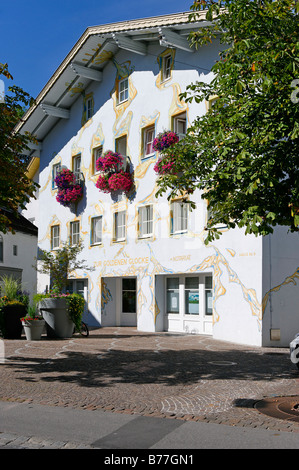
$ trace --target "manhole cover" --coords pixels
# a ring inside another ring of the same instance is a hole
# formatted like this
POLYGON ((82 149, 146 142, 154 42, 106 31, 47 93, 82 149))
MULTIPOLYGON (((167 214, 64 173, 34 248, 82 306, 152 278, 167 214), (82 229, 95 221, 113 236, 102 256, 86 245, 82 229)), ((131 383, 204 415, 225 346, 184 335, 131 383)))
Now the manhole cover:
POLYGON ((276 418, 295 422, 299 422, 299 396, 291 396, 289 397, 283 397, 267 398, 256 403, 255 406, 256 409, 263 414, 276 418))

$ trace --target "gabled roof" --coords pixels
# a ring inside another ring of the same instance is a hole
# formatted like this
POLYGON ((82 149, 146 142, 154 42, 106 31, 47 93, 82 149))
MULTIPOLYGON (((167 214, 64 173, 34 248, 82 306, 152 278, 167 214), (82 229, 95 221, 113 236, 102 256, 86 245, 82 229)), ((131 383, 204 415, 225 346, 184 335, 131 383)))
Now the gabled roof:
POLYGON ((38 235, 38 228, 21 214, 16 215, 11 211, 1 208, 1 212, 8 217, 11 223, 11 226, 14 231, 19 232, 25 233, 36 236, 38 235))
POLYGON ((25 133, 27 131, 35 135, 39 143, 36 147, 32 145, 29 155, 33 156, 34 151, 40 149, 43 140, 59 119, 67 119, 72 105, 93 80, 101 81, 102 70, 111 58, 116 54, 119 49, 125 49, 137 54, 146 55, 148 45, 155 42, 164 47, 176 47, 192 53, 187 39, 188 35, 196 26, 204 26, 210 24, 204 20, 207 12, 203 11, 198 14, 201 22, 193 23, 188 22, 190 12, 159 16, 89 27, 85 31, 39 94, 34 105, 28 110, 16 128, 17 132, 25 133))

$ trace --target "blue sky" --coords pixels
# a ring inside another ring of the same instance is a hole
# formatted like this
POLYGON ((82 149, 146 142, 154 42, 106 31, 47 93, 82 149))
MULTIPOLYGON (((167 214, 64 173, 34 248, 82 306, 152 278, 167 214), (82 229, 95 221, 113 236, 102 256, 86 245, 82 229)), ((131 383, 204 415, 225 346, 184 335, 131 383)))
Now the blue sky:
POLYGON ((152 0, 148 1, 140 0, 89 0, 85 1, 73 0, 0 0, 0 63, 7 63, 14 80, 5 83, 6 87, 13 83, 21 87, 35 98, 88 26, 98 25, 126 20, 162 15, 186 11, 190 11, 193 0, 152 0))

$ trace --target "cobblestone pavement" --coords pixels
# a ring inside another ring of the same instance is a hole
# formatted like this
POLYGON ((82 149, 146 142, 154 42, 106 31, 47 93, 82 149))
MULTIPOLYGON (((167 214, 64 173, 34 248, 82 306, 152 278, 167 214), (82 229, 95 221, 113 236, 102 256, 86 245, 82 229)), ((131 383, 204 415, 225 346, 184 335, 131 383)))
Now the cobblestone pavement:
MULTIPOLYGON (((5 356, 0 368, 0 400, 107 411, 217 423, 235 426, 254 427, 280 431, 299 432, 299 423, 273 418, 262 414, 254 408, 254 403, 266 397, 299 395, 299 373, 289 359, 289 350, 285 348, 257 348, 218 341, 206 336, 162 333, 148 333, 138 332, 133 328, 111 328, 93 329, 87 339, 76 335, 70 339, 48 339, 44 336, 41 341, 4 340, 5 356)), ((13 436, 0 435, 0 443, 13 441, 13 436)), ((65 447, 66 443, 61 443, 61 447, 65 447)))

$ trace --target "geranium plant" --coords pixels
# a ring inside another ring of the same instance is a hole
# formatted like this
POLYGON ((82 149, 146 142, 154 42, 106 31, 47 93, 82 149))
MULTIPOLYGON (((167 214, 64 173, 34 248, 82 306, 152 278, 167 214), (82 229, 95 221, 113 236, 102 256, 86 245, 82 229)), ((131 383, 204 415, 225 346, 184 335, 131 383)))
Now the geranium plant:
POLYGON ((124 157, 117 152, 113 152, 109 150, 102 156, 97 160, 96 165, 96 169, 101 172, 96 182, 96 186, 99 190, 107 193, 111 193, 117 191, 123 191, 128 194, 134 185, 132 173, 123 169, 124 163, 124 157))
POLYGON ((74 174, 71 170, 64 168, 56 175, 55 182, 58 188, 58 193, 56 197, 57 201, 64 206, 68 207, 72 204, 76 203, 82 198, 83 194, 83 190, 82 185, 76 182, 76 178, 74 174))
POLYGON ((96 161, 96 167, 97 171, 109 171, 113 170, 116 171, 120 169, 124 162, 124 157, 118 153, 117 152, 113 152, 109 150, 102 156, 96 161))
POLYGON ((163 132, 158 134, 156 138, 154 139, 153 144, 153 149, 156 151, 162 152, 164 150, 170 147, 179 141, 179 137, 175 132, 171 131, 165 131, 163 132))

